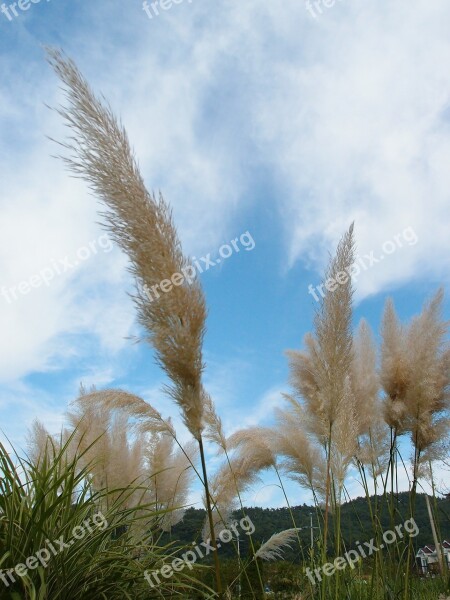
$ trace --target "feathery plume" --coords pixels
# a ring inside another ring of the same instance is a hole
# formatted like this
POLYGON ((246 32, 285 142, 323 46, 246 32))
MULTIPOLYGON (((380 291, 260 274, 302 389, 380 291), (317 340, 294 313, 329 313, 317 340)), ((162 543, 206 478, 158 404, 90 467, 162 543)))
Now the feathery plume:
POLYGON ((387 303, 383 323, 382 367, 381 378, 386 395, 385 404, 385 418, 387 423, 399 434, 409 431, 414 445, 419 453, 439 441, 448 429, 449 390, 450 378, 450 348, 445 342, 445 336, 448 329, 448 323, 443 321, 441 315, 442 310, 443 290, 439 290, 418 316, 414 318, 407 327, 402 327, 397 318, 392 302, 387 303))
MULTIPOLYGON (((345 381, 350 371, 352 359, 352 341, 351 326, 353 286, 349 277, 345 283, 339 286, 333 291, 326 294, 314 319, 315 335, 308 334, 305 338, 306 351, 288 351, 292 385, 299 396, 303 398, 306 410, 311 415, 310 424, 313 428, 313 433, 321 438, 324 443, 328 440, 330 430, 338 416, 345 394, 345 381)), ((338 244, 335 257, 331 260, 326 272, 325 280, 334 279, 341 273, 349 270, 354 261, 353 224, 338 244)))
MULTIPOLYGON (((140 485, 143 481, 143 441, 142 436, 136 436, 131 441, 128 435, 128 416, 115 410, 112 406, 90 403, 74 402, 67 416, 70 426, 69 433, 71 437, 70 446, 74 455, 81 455, 80 461, 89 471, 91 475, 93 488, 98 491, 103 490, 114 491, 110 498, 118 498, 122 490, 132 485, 140 485)), ((133 494, 126 496, 125 501, 127 505, 135 505, 142 494, 137 489, 133 494)))
POLYGON ((270 467, 275 465, 275 458, 271 444, 272 429, 261 427, 249 427, 249 428, 238 430, 227 439, 227 444, 229 448, 234 449, 238 448, 241 454, 245 456, 261 469, 270 467))
POLYGON ((450 346, 444 341, 448 328, 448 322, 444 322, 441 317, 443 296, 443 292, 441 288, 432 299, 424 308, 421 314, 412 320, 407 333, 407 343, 409 364, 408 375, 408 384, 405 395, 406 417, 407 428, 411 433, 412 442, 418 451, 422 452, 427 448, 440 441, 448 431, 448 423, 450 371, 450 346))
POLYGON ((296 528, 292 528, 275 534, 270 537, 268 541, 263 544, 255 553, 255 557, 267 561, 275 560, 283 558, 282 551, 287 547, 291 548, 291 544, 297 537, 297 532, 300 531, 296 528))
MULTIPOLYGON (((311 489, 316 496, 321 497, 325 494, 325 479, 326 465, 319 447, 312 442, 302 427, 302 422, 292 410, 275 409, 277 427, 273 429, 270 437, 272 447, 275 453, 283 458, 280 464, 281 469, 286 473, 289 478, 303 486, 311 489)), ((297 410, 302 409, 297 404, 297 410)))
POLYGON ((384 417, 388 425, 395 431, 397 435, 401 435, 404 431, 406 413, 405 398, 408 378, 407 345, 405 331, 398 319, 392 300, 388 299, 385 308, 382 325, 381 367, 380 380, 386 395, 384 402, 384 417))
POLYGON ((259 479, 258 473, 269 466, 267 453, 260 453, 257 450, 248 455, 241 451, 225 462, 213 476, 210 481, 210 490, 213 503, 213 532, 211 536, 211 526, 206 518, 203 531, 203 539, 216 539, 219 533, 227 524, 232 512, 237 508, 236 499, 259 479))
POLYGON ((389 459, 389 430, 382 417, 384 407, 379 396, 380 386, 380 381, 377 369, 377 351, 372 331, 366 321, 362 318, 353 340, 353 356, 351 368, 351 387, 355 402, 355 419, 357 424, 358 446, 355 455, 360 464, 368 466, 374 479, 385 472, 389 459))
POLYGON ((222 422, 216 411, 214 403, 210 395, 203 391, 204 397, 204 424, 205 422, 204 438, 216 443, 225 453, 227 450, 227 442, 225 434, 224 434, 222 422))
POLYGON ((182 453, 181 449, 175 450, 174 445, 174 438, 166 433, 163 434, 153 434, 144 452, 147 464, 146 469, 150 479, 149 493, 151 501, 155 503, 157 510, 164 509, 169 511, 163 517, 159 525, 163 531, 170 531, 172 527, 182 520, 187 505, 189 489, 192 482, 192 464, 198 452, 193 443, 188 443, 182 453))
POLYGON ((137 292, 133 298, 137 308, 138 320, 147 332, 147 340, 155 347, 157 361, 170 378, 172 385, 166 389, 181 409, 185 424, 196 439, 201 436, 203 411, 201 378, 203 369, 202 344, 205 330, 206 310, 204 296, 198 279, 187 275, 179 285, 173 285, 171 291, 154 300, 149 298, 150 290, 175 274, 195 272, 183 254, 169 207, 161 196, 157 199, 147 191, 130 146, 126 132, 114 115, 110 107, 96 97, 73 61, 65 57, 58 50, 48 49, 48 60, 65 87, 68 107, 57 110, 71 130, 70 143, 61 144, 70 154, 63 159, 73 173, 87 181, 91 189, 104 204, 103 224, 113 239, 130 259, 130 271, 136 279, 137 292))
MULTIPOLYGON (((354 262, 355 252, 353 230, 353 223, 339 242, 335 255, 330 261, 325 274, 324 285, 331 281, 335 284, 334 290, 326 293, 314 318, 314 336, 310 334, 305 337, 306 350, 302 352, 288 352, 292 385, 298 396, 303 398, 303 403, 310 418, 303 424, 316 438, 325 451, 327 462, 326 468, 325 501, 324 545, 327 539, 330 491, 333 479, 331 469, 335 467, 338 485, 342 485, 344 476, 349 460, 348 455, 349 449, 343 433, 346 425, 342 419, 350 404, 349 380, 353 356, 353 347, 351 326, 353 289, 351 277, 346 277, 344 283, 340 283, 342 273, 349 273, 354 262)), ((352 410, 349 417, 352 421, 347 429, 354 429, 354 411, 352 410)))
POLYGON ((380 414, 379 395, 378 397, 380 385, 377 370, 377 358, 376 347, 372 332, 367 322, 362 318, 353 340, 351 371, 351 383, 352 393, 355 399, 355 416, 358 421, 358 434, 363 435, 368 433, 380 414))
POLYGON ((27 438, 28 454, 31 462, 36 465, 41 462, 44 458, 54 456, 59 450, 60 445, 53 436, 52 437, 40 420, 35 419, 33 422, 31 427, 27 434, 27 438))
POLYGON ((82 391, 75 404, 87 410, 90 406, 94 406, 108 410, 114 409, 120 411, 136 419, 135 429, 141 433, 169 433, 175 437, 175 432, 170 420, 164 420, 160 413, 148 403, 138 396, 118 389, 106 389, 106 390, 86 392, 82 391))

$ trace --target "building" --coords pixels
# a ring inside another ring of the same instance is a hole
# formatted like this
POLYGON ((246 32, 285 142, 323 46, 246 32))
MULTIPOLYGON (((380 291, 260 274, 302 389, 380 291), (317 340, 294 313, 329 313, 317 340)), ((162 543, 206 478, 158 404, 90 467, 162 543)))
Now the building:
MULTIPOLYGON (((416 556, 416 564, 419 574, 424 575, 431 573, 437 573, 439 570, 438 558, 435 546, 430 544, 418 549, 416 556)), ((448 568, 450 569, 450 542, 446 540, 442 544, 442 553, 445 559, 448 568)))

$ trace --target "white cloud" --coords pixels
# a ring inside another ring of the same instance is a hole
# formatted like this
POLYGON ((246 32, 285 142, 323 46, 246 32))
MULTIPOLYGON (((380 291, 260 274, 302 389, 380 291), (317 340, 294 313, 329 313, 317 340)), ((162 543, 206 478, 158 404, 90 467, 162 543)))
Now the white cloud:
POLYGON ((315 267, 322 266, 327 255, 352 220, 356 220, 358 249, 363 254, 377 248, 410 225, 417 232, 419 243, 386 259, 383 264, 362 276, 358 283, 360 296, 378 292, 389 286, 424 277, 448 279, 449 254, 447 221, 450 183, 450 144, 448 114, 450 95, 450 43, 444 24, 450 16, 450 6, 442 0, 431 5, 421 0, 412 7, 407 3, 338 3, 316 20, 310 20, 308 37, 299 44, 304 60, 281 61, 270 66, 271 79, 278 83, 262 98, 258 108, 261 141, 272 155, 276 146, 276 165, 287 196, 282 203, 290 245, 290 261, 301 259, 315 267))

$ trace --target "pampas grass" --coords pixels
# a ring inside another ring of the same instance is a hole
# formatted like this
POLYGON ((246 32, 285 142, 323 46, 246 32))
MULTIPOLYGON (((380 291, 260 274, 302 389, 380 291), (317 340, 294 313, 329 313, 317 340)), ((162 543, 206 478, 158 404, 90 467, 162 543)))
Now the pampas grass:
POLYGON ((311 490, 316 500, 325 497, 326 463, 319 447, 310 440, 307 434, 303 429, 302 422, 298 420, 292 411, 277 409, 275 413, 277 425, 272 431, 272 442, 275 453, 282 458, 280 466, 290 479, 311 490))
MULTIPOLYGON (((315 336, 309 335, 304 339, 307 350, 303 352, 291 351, 287 352, 290 361, 291 381, 294 388, 303 399, 307 410, 315 424, 315 433, 325 441, 329 439, 329 432, 339 414, 341 404, 346 394, 345 383, 350 370, 352 358, 352 343, 351 326, 353 289, 350 277, 345 284, 338 285, 335 291, 326 294, 315 317, 315 336)), ((353 224, 339 243, 335 257, 331 260, 324 279, 326 281, 349 269, 354 260, 353 224)))
MULTIPOLYGON (((390 343, 389 350, 393 347, 398 351, 387 355, 384 364, 386 368, 385 380, 391 381, 386 375, 393 373, 397 377, 391 376, 392 383, 397 384, 391 391, 387 386, 390 401, 394 392, 400 394, 394 401, 401 406, 401 421, 390 419, 392 412, 387 412, 388 422, 395 430, 395 434, 410 432, 414 453, 412 464, 413 473, 410 502, 410 514, 414 516, 416 492, 422 455, 427 450, 431 454, 434 446, 439 446, 440 442, 448 436, 449 428, 449 345, 444 341, 449 326, 441 318, 443 294, 443 290, 439 290, 435 295, 424 307, 420 315, 414 318, 407 328, 400 328, 392 305, 388 305, 385 320, 388 325, 392 324, 391 336, 399 332, 401 344, 390 343), (401 365, 402 369, 393 370, 395 365, 401 365)), ((410 568, 409 559, 412 553, 412 542, 408 546, 408 558, 406 568, 406 578, 410 568)), ((408 599, 408 581, 405 586, 404 599, 408 599)))
POLYGON ((228 447, 232 449, 238 449, 242 456, 245 456, 248 463, 258 470, 268 468, 275 465, 276 461, 271 442, 270 437, 272 433, 271 429, 262 427, 251 427, 246 429, 238 430, 227 439, 228 447))
POLYGON ((407 341, 409 364, 408 375, 408 384, 405 396, 406 414, 406 426, 411 435, 412 442, 419 454, 442 439, 448 430, 449 423, 447 416, 450 394, 449 386, 450 380, 450 347, 445 341, 445 337, 448 330, 448 323, 442 321, 442 310, 443 290, 441 288, 424 308, 421 314, 411 322, 407 335, 407 341))
POLYGON ((204 438, 218 445, 221 450, 226 453, 227 451, 227 440, 223 428, 222 420, 218 415, 213 401, 210 395, 204 391, 204 424, 205 422, 204 438))
POLYGON ((440 443, 447 435, 449 428, 448 414, 449 404, 450 350, 445 338, 448 328, 448 323, 442 321, 441 315, 442 309, 443 291, 439 290, 418 316, 406 327, 401 325, 396 314, 392 301, 387 301, 383 322, 383 333, 381 379, 385 393, 385 420, 393 432, 393 445, 398 436, 409 432, 415 452, 413 463, 413 481, 417 481, 416 470, 419 466, 421 454, 429 448, 440 443))
POLYGON ((145 485, 146 491, 135 501, 154 505, 155 509, 164 513, 159 525, 163 531, 168 531, 183 518, 192 481, 193 467, 199 451, 192 443, 188 443, 183 447, 175 448, 176 433, 170 420, 164 420, 158 411, 139 397, 117 390, 84 392, 72 406, 72 411, 68 415, 72 428, 73 445, 84 451, 94 477, 94 485, 98 490, 99 471, 101 475, 100 485, 107 487, 124 488, 131 483, 145 485))
POLYGON ((26 439, 28 450, 28 457, 31 463, 36 466, 42 461, 51 459, 60 451, 60 445, 57 440, 53 438, 43 424, 37 419, 35 419, 26 435, 26 439))
MULTIPOLYGON (((343 284, 339 284, 333 292, 326 293, 316 314, 314 321, 314 335, 310 334, 305 337, 306 350, 301 352, 293 351, 288 352, 291 376, 291 383, 298 397, 302 399, 304 411, 308 416, 303 424, 324 448, 327 460, 325 493, 324 548, 327 544, 329 503, 332 484, 332 468, 334 464, 338 487, 342 485, 353 450, 351 446, 354 439, 353 432, 356 428, 354 398, 350 391, 350 377, 353 355, 353 348, 351 326, 353 289, 351 280, 350 276, 343 284)), ((341 274, 349 271, 354 261, 354 241, 352 224, 339 243, 335 255, 330 261, 323 281, 334 280, 341 274)))
POLYGON ((406 413, 405 397, 408 378, 407 343, 405 332, 396 314, 392 300, 387 300, 385 308, 382 325, 381 367, 380 378, 385 393, 384 408, 385 420, 393 432, 395 437, 404 433, 406 413))
POLYGON ((259 548, 255 554, 255 558, 259 558, 266 561, 270 561, 283 558, 282 552, 284 548, 288 547, 291 548, 291 542, 298 537, 297 536, 298 529, 292 528, 272 535, 267 542, 266 542, 259 548))
POLYGON ((192 465, 196 458, 198 450, 193 443, 186 444, 183 452, 175 447, 175 443, 172 435, 165 434, 154 434, 145 448, 144 455, 146 462, 146 471, 150 482, 148 492, 149 496, 148 500, 154 502, 157 510, 164 511, 163 517, 159 524, 162 530, 167 532, 183 519, 185 508, 188 503, 188 496, 192 482, 192 465))
POLYGON ((70 142, 61 145, 69 152, 63 159, 71 171, 88 182, 90 188, 106 207, 102 215, 103 224, 111 237, 130 259, 130 271, 136 279, 137 291, 134 297, 139 321, 146 331, 146 338, 154 347, 157 360, 172 382, 167 391, 180 407, 187 427, 197 440, 201 436, 203 410, 201 377, 203 369, 202 343, 205 330, 206 310, 203 292, 197 278, 190 285, 186 282, 173 288, 170 292, 153 301, 148 296, 152 287, 189 267, 189 261, 183 254, 169 206, 161 196, 157 199, 147 191, 124 129, 107 105, 96 97, 75 64, 56 50, 48 49, 48 60, 65 87, 68 106, 57 110, 71 131, 70 142))
MULTIPOLYGON (((107 490, 95 490, 90 483, 89 471, 82 466, 88 462, 81 451, 71 459, 67 440, 50 458, 42 456, 37 465, 6 450, 0 443, 0 558, 2 579, 0 597, 15 600, 83 600, 92 599, 127 600, 149 598, 149 588, 142 572, 158 569, 174 552, 170 546, 159 547, 148 538, 150 533, 157 515, 151 510, 151 517, 142 528, 142 506, 125 509, 126 497, 135 491, 133 486, 123 491, 123 495, 115 503, 107 490), (48 553, 49 559, 8 580, 4 578, 7 570, 14 574, 14 568, 38 556, 45 557, 44 548, 48 553), (58 549, 57 540, 64 541, 66 547, 58 549)), ((188 572, 174 573, 170 582, 162 581, 159 593, 165 598, 202 591, 209 592, 200 582, 195 582, 195 590, 188 572)))
POLYGON ((254 448, 248 456, 244 451, 236 453, 232 458, 228 458, 210 479, 210 489, 213 502, 213 526, 206 520, 203 530, 203 539, 214 538, 228 524, 228 520, 232 513, 237 507, 236 498, 240 499, 242 494, 258 481, 260 471, 270 466, 273 462, 272 456, 268 457, 267 453, 262 453, 254 448))
MULTIPOLYGON (((70 141, 62 145, 67 152, 63 159, 71 172, 87 181, 90 188, 106 207, 102 214, 103 225, 112 238, 131 260, 129 269, 136 281, 136 292, 133 297, 137 310, 138 320, 146 332, 145 338, 155 349, 156 359, 171 381, 166 390, 180 408, 184 423, 193 436, 198 441, 208 510, 212 525, 212 519, 202 433, 204 426, 204 404, 202 344, 206 326, 206 306, 203 292, 197 277, 189 283, 186 279, 155 300, 150 297, 153 287, 176 274, 181 274, 190 268, 190 261, 184 256, 169 207, 161 195, 157 198, 147 191, 124 129, 107 104, 96 97, 73 61, 63 56, 58 50, 47 49, 48 61, 63 84, 68 106, 57 110, 70 130, 70 141)), ((215 554, 217 591, 222 594, 218 559, 215 554)))
POLYGON ((176 435, 170 420, 165 420, 159 412, 148 403, 138 396, 118 389, 107 389, 99 391, 95 390, 88 392, 82 390, 80 395, 73 404, 81 412, 89 410, 89 406, 96 406, 100 410, 109 410, 113 409, 123 413, 135 420, 135 430, 140 433, 167 433, 176 438, 176 435))
MULTIPOLYGON (((81 463, 90 474, 93 488, 97 490, 107 490, 114 501, 121 495, 121 491, 128 487, 141 485, 144 481, 143 472, 143 454, 144 440, 142 434, 131 438, 128 433, 128 420, 127 415, 117 411, 112 406, 99 403, 88 402, 73 403, 71 409, 67 414, 67 418, 69 425, 65 432, 65 437, 69 439, 68 449, 71 456, 76 456, 82 453, 81 463)), ((135 507, 142 499, 142 492, 125 496, 128 503, 132 502, 135 507)))
MULTIPOLYGON (((185 424, 199 447, 207 515, 204 532, 216 549, 218 526, 225 525, 241 494, 257 481, 261 470, 280 467, 290 478, 311 489, 317 502, 324 500, 322 558, 326 559, 329 511, 335 510, 335 552, 340 553, 340 506, 351 463, 357 464, 367 493, 366 467, 370 466, 372 479, 384 476, 385 492, 390 471, 392 493, 397 469, 398 437, 410 433, 414 451, 412 497, 415 493, 420 469, 440 455, 448 430, 450 349, 444 342, 448 326, 441 319, 442 291, 437 294, 407 327, 400 323, 392 303, 387 302, 382 327, 381 365, 378 375, 376 346, 369 326, 363 320, 354 336, 351 328, 353 287, 350 276, 340 284, 342 273, 349 272, 355 257, 353 226, 345 233, 327 267, 324 279, 339 281, 332 291, 326 293, 315 315, 313 331, 305 337, 303 351, 288 351, 292 396, 287 396, 288 408, 276 411, 277 429, 255 427, 235 432, 228 440, 213 401, 203 386, 203 346, 207 311, 203 292, 198 278, 172 286, 170 293, 155 294, 154 289, 164 280, 190 269, 190 261, 183 253, 169 206, 163 197, 148 193, 122 125, 105 102, 97 98, 73 62, 54 49, 48 51, 49 61, 64 86, 68 107, 57 109, 71 132, 63 159, 73 174, 84 179, 103 205, 102 225, 130 260, 130 271, 135 278, 136 290, 133 297, 144 339, 154 347, 156 359, 170 380, 165 390, 179 408, 185 424), (215 443, 227 459, 208 483, 204 445, 204 439, 215 443)), ((111 489, 113 502, 121 501, 113 492, 140 483, 140 498, 130 492, 127 502, 136 507, 142 501, 168 512, 159 524, 167 532, 181 517, 186 501, 197 447, 178 448, 173 424, 140 397, 121 390, 83 391, 70 411, 66 461, 78 451, 83 457, 80 466, 89 476, 92 490, 111 489)), ((47 460, 60 448, 41 424, 35 424, 30 439, 30 452, 35 465, 47 460)), ((299 533, 295 528, 273 535, 253 556, 274 561, 299 533)), ((218 596, 223 594, 217 551, 214 555, 218 596)), ((325 578, 321 585, 321 598, 328 597, 329 584, 325 578)), ((334 598, 343 589, 337 572, 334 598)), ((370 514, 376 524, 379 514, 370 514)))

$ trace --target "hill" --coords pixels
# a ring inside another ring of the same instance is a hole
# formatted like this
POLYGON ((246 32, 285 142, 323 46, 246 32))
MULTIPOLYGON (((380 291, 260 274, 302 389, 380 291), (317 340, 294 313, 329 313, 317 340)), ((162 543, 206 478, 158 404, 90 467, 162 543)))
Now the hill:
MULTIPOLYGON (((359 542, 369 541, 373 535, 369 506, 366 498, 357 498, 342 505, 341 525, 343 539, 347 548, 353 547, 359 542)), ((263 543, 274 533, 294 527, 289 508, 265 508, 251 507, 243 509, 256 528, 252 538, 258 543, 263 543)), ((201 531, 205 517, 205 510, 189 508, 182 522, 173 528, 172 533, 164 535, 164 541, 179 542, 183 545, 192 545, 194 541, 201 542, 201 531)), ((319 537, 318 518, 315 507, 304 504, 291 508, 296 525, 302 528, 299 534, 303 551, 307 554, 311 537, 310 520, 313 515, 313 538, 319 537)), ((415 519, 419 532, 414 541, 414 545, 418 547, 433 543, 424 494, 419 494, 416 499, 415 519)), ((450 501, 446 499, 437 499, 438 523, 441 539, 450 539, 450 501)), ((409 493, 398 494, 398 510, 394 525, 403 524, 408 518, 409 493)), ((381 521, 383 532, 391 529, 390 517, 386 506, 382 506, 381 521)), ((293 544, 293 550, 286 549, 285 559, 297 562, 301 557, 298 546, 293 544)), ((240 546, 241 554, 248 553, 248 537, 243 531, 240 536, 240 546)), ((232 543, 222 545, 220 552, 223 556, 233 556, 235 552, 232 543)), ((235 513, 236 520, 242 519, 242 512, 235 513)), ((333 532, 333 518, 331 515, 330 524, 331 535, 333 532)), ((382 504, 383 498, 378 496, 377 501, 382 504)), ((372 497, 370 502, 374 505, 376 498, 372 497)), ((329 552, 334 552, 330 543, 329 552)))

